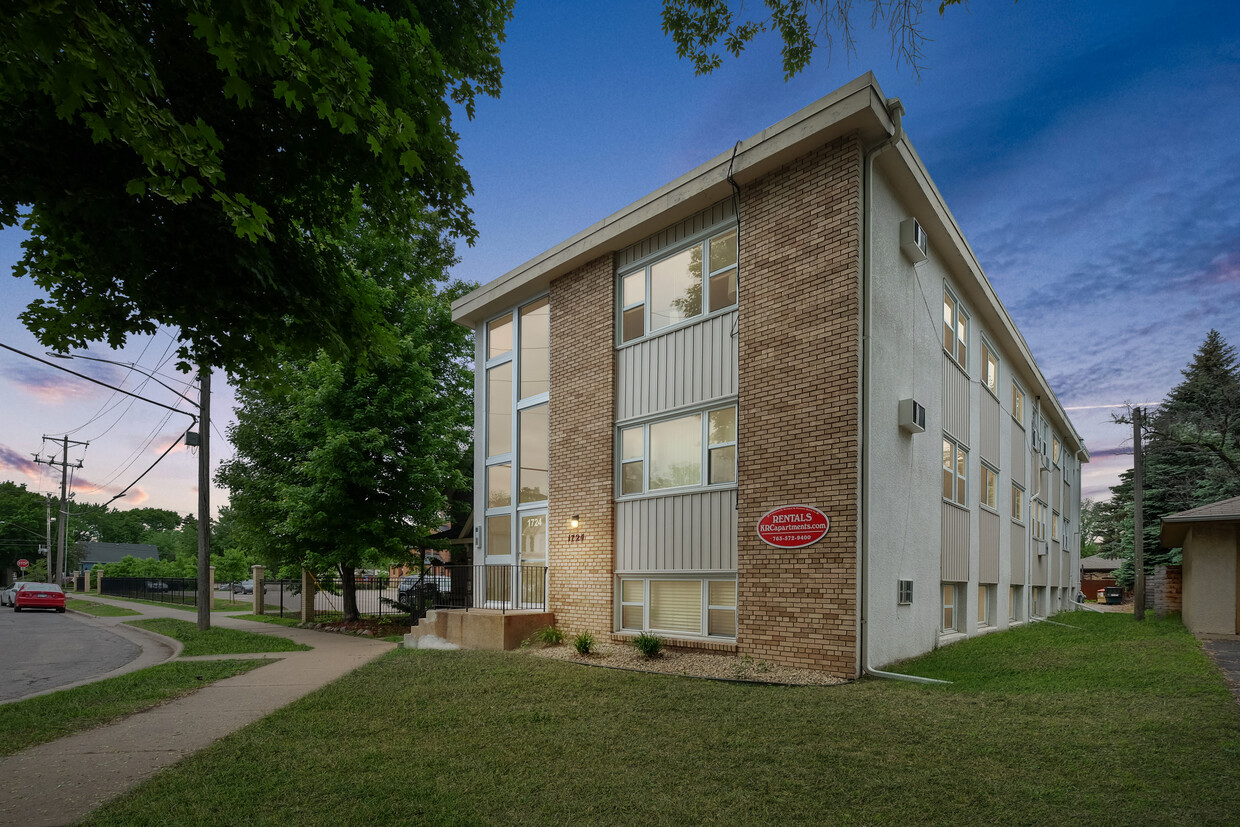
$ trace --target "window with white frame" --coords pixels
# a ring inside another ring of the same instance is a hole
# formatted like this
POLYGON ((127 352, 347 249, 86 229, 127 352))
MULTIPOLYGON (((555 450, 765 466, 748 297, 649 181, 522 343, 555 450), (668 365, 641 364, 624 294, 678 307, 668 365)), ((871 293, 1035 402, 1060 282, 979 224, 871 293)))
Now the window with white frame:
POLYGON ((1045 609, 1044 600, 1044 587, 1036 587, 1031 587, 1031 592, 1030 613, 1032 617, 1043 617, 1045 609))
POLYGON ((984 463, 981 466, 981 483, 979 487, 980 502, 984 506, 997 511, 998 472, 984 463))
POLYGON ((942 494, 944 499, 967 507, 967 449, 961 446, 952 437, 944 436, 943 441, 943 457, 942 494))
POLYGON ((1045 541, 1047 530, 1047 504, 1037 499, 1031 500, 1032 536, 1035 541, 1045 541))
POLYGON ((1061 518, 1059 512, 1053 510, 1052 514, 1052 518, 1050 522, 1051 540, 1056 541, 1060 540, 1060 526, 1061 518))
POLYGON ((549 299, 543 296, 489 321, 484 327, 484 417, 485 489, 484 552, 489 555, 521 554, 523 561, 546 562, 545 511, 549 493, 549 299))
POLYGON ((736 409, 734 404, 705 411, 621 428, 619 432, 620 475, 619 490, 621 495, 695 486, 731 485, 736 483, 736 450, 737 444, 736 409))
POLYGON ((992 395, 999 399, 999 360, 989 343, 983 340, 982 345, 982 354, 983 384, 992 395))
POLYGON ((958 602, 961 589, 955 583, 943 583, 942 588, 941 621, 940 632, 951 632, 959 630, 960 619, 958 602))
POLYGON ((1013 381, 1012 388, 1012 404, 1011 415, 1018 425, 1024 428, 1025 404, 1025 394, 1021 387, 1013 381))
POLYGON ((943 339, 944 349, 967 373, 968 325, 969 316, 962 308, 958 299, 949 291, 945 290, 944 295, 944 314, 943 318, 944 326, 943 339))
POLYGON ((629 342, 687 320, 734 306, 737 302, 738 258, 736 230, 731 229, 660 258, 635 271, 621 274, 619 281, 620 343, 629 342))
POLYGON ((1023 488, 1017 483, 1012 483, 1011 500, 1011 519, 1015 522, 1020 523, 1024 523, 1024 514, 1025 492, 1023 488))
POLYGON ((978 591, 977 621, 979 626, 985 627, 994 625, 992 611, 993 613, 994 591, 995 587, 992 585, 979 585, 978 591))
POLYGON ((729 578, 681 579, 650 577, 622 577, 620 587, 621 608, 620 627, 622 631, 652 631, 690 636, 736 638, 736 581, 729 578))
POLYGON ((1009 613, 1008 618, 1011 623, 1020 620, 1021 614, 1022 587, 1014 585, 1009 586, 1009 613))
POLYGON ((1060 464, 1061 456, 1061 445, 1059 439, 1056 437, 1052 437, 1052 458, 1053 464, 1057 466, 1060 464))

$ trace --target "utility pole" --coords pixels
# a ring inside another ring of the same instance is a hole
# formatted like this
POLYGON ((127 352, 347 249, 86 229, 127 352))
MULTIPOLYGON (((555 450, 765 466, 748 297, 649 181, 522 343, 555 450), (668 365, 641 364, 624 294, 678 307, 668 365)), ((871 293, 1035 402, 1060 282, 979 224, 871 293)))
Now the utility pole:
MULTIPOLYGON (((49 581, 64 586, 64 570, 67 558, 67 538, 68 490, 67 473, 70 466, 67 456, 70 444, 77 446, 86 446, 90 443, 69 440, 66 435, 62 440, 62 452, 60 462, 52 458, 43 460, 36 454, 33 462, 53 466, 60 466, 62 470, 60 509, 57 530, 57 548, 55 570, 54 574, 49 568, 49 581)), ((83 463, 79 460, 72 467, 81 468, 83 463)), ((44 439, 49 439, 45 434, 44 439)))
POLYGON ((200 432, 199 443, 198 493, 198 549, 197 572, 197 627, 201 632, 211 629, 211 610, 213 598, 209 580, 210 554, 210 489, 211 481, 209 451, 210 420, 209 416, 211 367, 202 363, 199 368, 200 392, 199 409, 200 432))
POLYGON ((1134 493, 1134 571, 1135 575, 1134 594, 1134 618, 1139 621, 1144 620, 1145 610, 1145 582, 1143 528, 1143 459, 1142 426, 1143 412, 1139 406, 1133 409, 1134 469, 1133 477, 1134 493))
POLYGON ((52 494, 46 493, 46 544, 44 549, 46 557, 46 570, 49 578, 53 570, 52 567, 52 556, 51 551, 52 547, 51 538, 51 506, 52 494))

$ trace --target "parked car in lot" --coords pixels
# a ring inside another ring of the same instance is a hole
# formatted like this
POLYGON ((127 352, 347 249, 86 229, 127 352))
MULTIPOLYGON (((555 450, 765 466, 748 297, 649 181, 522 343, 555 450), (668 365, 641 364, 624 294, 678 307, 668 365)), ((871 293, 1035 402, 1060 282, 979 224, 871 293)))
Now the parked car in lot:
POLYGON ((60 586, 54 584, 25 582, 20 584, 14 594, 14 611, 19 612, 26 608, 51 609, 61 613, 65 612, 66 597, 64 592, 60 586))
POLYGON ((398 589, 398 603, 411 605, 414 601, 414 597, 419 594, 428 598, 435 598, 439 593, 451 592, 451 577, 447 575, 435 575, 427 574, 423 576, 415 575, 407 575, 400 578, 398 589))
POLYGON ((254 594, 255 582, 254 580, 245 580, 233 584, 233 588, 232 590, 234 594, 254 594))

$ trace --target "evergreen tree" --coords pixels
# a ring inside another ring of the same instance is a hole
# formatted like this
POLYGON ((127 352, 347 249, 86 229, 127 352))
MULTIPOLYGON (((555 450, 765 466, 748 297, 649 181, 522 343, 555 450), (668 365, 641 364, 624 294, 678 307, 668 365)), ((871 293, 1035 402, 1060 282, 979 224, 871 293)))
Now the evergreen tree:
MULTIPOLYGON (((1144 558, 1147 573, 1159 564, 1175 564, 1181 562, 1181 549, 1164 549, 1159 542, 1161 517, 1240 495, 1240 368, 1236 352, 1216 330, 1211 330, 1183 374, 1184 378, 1147 417, 1143 428, 1144 464, 1143 480, 1144 558)), ((1113 499, 1099 507, 1100 550, 1104 555, 1125 560, 1117 573, 1117 581, 1127 588, 1133 581, 1133 482, 1131 469, 1123 474, 1119 484, 1111 488, 1113 499)), ((1131 416, 1120 416, 1116 422, 1131 424, 1131 416)))

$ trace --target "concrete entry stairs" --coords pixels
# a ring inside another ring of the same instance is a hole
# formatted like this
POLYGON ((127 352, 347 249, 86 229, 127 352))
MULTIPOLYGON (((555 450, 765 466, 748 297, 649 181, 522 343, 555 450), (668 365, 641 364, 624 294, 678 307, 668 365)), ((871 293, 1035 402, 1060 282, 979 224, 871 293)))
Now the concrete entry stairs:
POLYGON ((555 613, 538 610, 503 611, 492 609, 448 609, 431 611, 405 636, 403 645, 407 648, 459 648, 496 651, 518 649, 522 642, 541 629, 555 624, 555 613))

